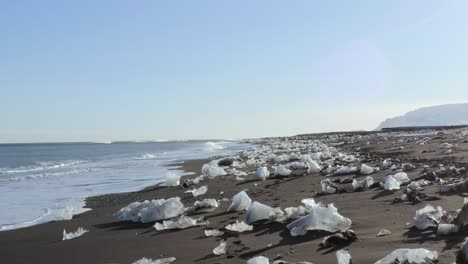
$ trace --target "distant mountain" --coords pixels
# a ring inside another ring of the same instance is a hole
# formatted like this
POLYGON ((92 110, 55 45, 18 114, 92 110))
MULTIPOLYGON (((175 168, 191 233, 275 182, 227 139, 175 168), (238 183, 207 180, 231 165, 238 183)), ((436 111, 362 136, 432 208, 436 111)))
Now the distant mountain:
POLYGON ((387 119, 378 126, 377 130, 384 128, 395 127, 418 126, 440 126, 463 125, 468 124, 468 103, 464 104, 451 104, 427 107, 422 108, 406 113, 405 115, 387 119))

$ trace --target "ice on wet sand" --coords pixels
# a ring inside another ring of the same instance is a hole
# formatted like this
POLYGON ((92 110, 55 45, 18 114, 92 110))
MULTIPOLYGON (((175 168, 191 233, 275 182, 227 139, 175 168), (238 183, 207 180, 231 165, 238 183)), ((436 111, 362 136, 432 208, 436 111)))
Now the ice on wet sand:
POLYGON ((401 263, 422 264, 428 264, 437 263, 438 258, 438 254, 436 251, 432 251, 421 248, 416 249, 398 249, 394 251, 374 264, 390 264, 401 263))
POLYGON ((81 227, 80 227, 76 230, 78 231, 67 233, 66 230, 63 230, 63 239, 61 240, 68 240, 76 238, 81 236, 89 231, 81 227))
POLYGON ((154 221, 163 220, 175 217, 180 215, 184 213, 186 209, 180 201, 180 197, 175 197, 167 199, 161 199, 149 201, 147 200, 143 202, 136 202, 129 205, 121 209, 113 215, 115 217, 121 220, 126 221, 130 221, 146 223, 154 221))
POLYGON ((245 191, 242 191, 232 197, 232 203, 228 209, 228 211, 241 211, 246 209, 251 205, 252 201, 249 197, 245 191))

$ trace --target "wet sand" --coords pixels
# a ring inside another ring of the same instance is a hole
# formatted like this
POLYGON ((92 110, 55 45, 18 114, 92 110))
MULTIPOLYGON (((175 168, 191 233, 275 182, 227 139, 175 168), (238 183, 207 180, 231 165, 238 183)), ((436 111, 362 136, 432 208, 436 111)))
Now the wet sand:
MULTIPOLYGON (((238 192, 246 189, 253 200, 275 207, 299 206, 303 198, 311 198, 324 203, 334 203, 340 214, 353 220, 352 228, 358 236, 359 240, 343 247, 350 250, 354 263, 373 263, 398 248, 424 248, 438 250, 440 263, 453 263, 458 249, 466 234, 441 237, 435 235, 433 230, 419 231, 412 228, 415 211, 429 203, 434 206, 439 205, 446 211, 453 214, 462 207, 464 194, 443 195, 438 193, 440 186, 436 184, 425 187, 424 193, 441 198, 434 201, 416 203, 393 203, 394 198, 402 194, 404 188, 396 191, 386 191, 378 187, 360 192, 348 192, 326 195, 318 195, 321 191, 320 181, 327 177, 318 174, 302 175, 304 171, 296 171, 297 176, 279 178, 271 177, 264 181, 254 181, 253 166, 244 170, 250 172, 244 181, 237 181, 235 176, 223 176, 201 182, 198 186, 208 185, 208 192, 197 199, 186 193, 183 187, 164 187, 156 186, 137 192, 104 195, 88 198, 87 205, 94 210, 75 216, 72 220, 55 222, 15 230, 0 232, 0 263, 131 263, 144 257, 156 259, 162 256, 177 257, 176 263, 246 263, 247 259, 259 255, 287 261, 307 261, 315 263, 336 263, 335 248, 320 250, 319 245, 325 234, 311 231, 303 237, 291 237, 284 223, 257 223, 251 232, 237 234, 227 233, 222 237, 227 242, 228 252, 222 256, 215 256, 212 252, 222 238, 204 236, 204 227, 196 227, 183 230, 155 231, 153 223, 145 224, 120 221, 111 215, 131 202, 179 196, 186 207, 203 198, 230 198, 238 192), (78 238, 62 242, 62 230, 75 231, 79 226, 91 231, 78 238), (388 229, 393 233, 384 237, 375 237, 381 229, 388 229)), ((392 144, 403 137, 390 135, 387 141, 378 140, 372 141, 345 142, 340 148, 349 153, 360 154, 363 161, 367 164, 379 166, 384 158, 396 158, 403 162, 411 162, 417 168, 407 173, 411 180, 420 176, 424 165, 434 167, 444 163, 468 168, 468 143, 452 135, 433 135, 429 145, 415 145, 413 140, 392 144), (439 145, 444 142, 457 144, 452 155, 441 155, 439 145), (405 147, 401 150, 390 150, 395 145, 405 147)), ((210 222, 209 228, 221 229, 226 225, 245 218, 245 212, 225 212, 231 202, 222 202, 216 211, 204 214, 210 222)), ((196 160, 183 163, 183 170, 194 172, 190 178, 200 175, 202 166, 207 160, 196 160)), ((387 171, 383 170, 371 176, 377 181, 386 175, 387 171)), ((342 184, 340 188, 352 190, 351 184, 342 184)), ((349 175, 328 177, 332 179, 354 177, 349 175)), ((366 176, 355 176, 362 179, 366 176)))

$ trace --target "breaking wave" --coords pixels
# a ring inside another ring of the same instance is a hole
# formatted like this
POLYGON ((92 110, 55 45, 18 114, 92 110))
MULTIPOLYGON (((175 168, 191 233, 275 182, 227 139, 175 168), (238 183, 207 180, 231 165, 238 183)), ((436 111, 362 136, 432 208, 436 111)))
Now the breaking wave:
POLYGON ((220 143, 211 142, 210 140, 210 142, 206 142, 204 145, 203 149, 206 151, 212 151, 224 149, 224 147, 220 145, 220 143))
POLYGON ((86 162, 85 160, 71 160, 67 161, 60 161, 38 162, 34 165, 22 166, 14 168, 0 168, 0 175, 5 174, 11 174, 24 173, 40 171, 61 168, 71 166, 86 162))

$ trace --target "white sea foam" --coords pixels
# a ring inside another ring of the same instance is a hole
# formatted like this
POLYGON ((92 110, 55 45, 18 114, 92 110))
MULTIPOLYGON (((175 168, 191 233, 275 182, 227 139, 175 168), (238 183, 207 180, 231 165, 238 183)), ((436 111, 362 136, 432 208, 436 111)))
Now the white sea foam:
POLYGON ((37 161, 35 165, 21 166, 14 168, 0 168, 0 175, 3 174, 13 174, 24 173, 40 171, 51 169, 55 169, 60 168, 71 166, 86 162, 85 160, 69 160, 67 161, 56 161, 38 162, 37 161))
POLYGON ((209 141, 211 142, 206 142, 204 145, 204 150, 207 151, 212 151, 224 149, 224 147, 220 145, 219 141, 218 143, 213 142, 209 141))

